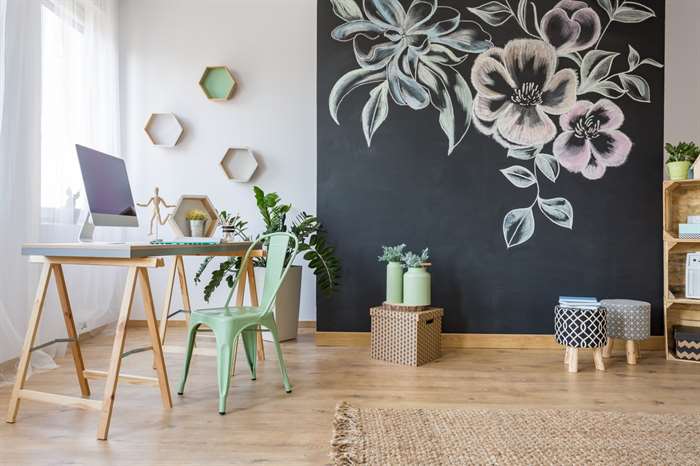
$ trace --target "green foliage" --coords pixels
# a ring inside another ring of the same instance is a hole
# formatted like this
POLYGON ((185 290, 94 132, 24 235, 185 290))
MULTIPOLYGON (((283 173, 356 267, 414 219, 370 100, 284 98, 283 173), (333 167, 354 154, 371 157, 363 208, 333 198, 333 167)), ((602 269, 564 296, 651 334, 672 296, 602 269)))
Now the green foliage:
POLYGON ((429 249, 425 248, 420 255, 414 253, 409 251, 402 255, 402 261, 405 268, 410 268, 421 267, 423 263, 427 262, 429 259, 429 249))
POLYGON ((186 220, 190 221, 195 220, 207 220, 208 218, 207 214, 204 212, 200 210, 196 209, 192 209, 186 213, 186 220))
POLYGON ((397 262, 401 261, 403 251, 406 246, 404 243, 399 245, 387 247, 388 246, 382 246, 383 252, 381 256, 378 256, 378 262, 397 262))
MULTIPOLYGON (((326 233, 318 218, 303 211, 287 226, 287 215, 292 208, 291 204, 283 204, 278 194, 274 193, 265 193, 261 188, 254 186, 254 193, 257 207, 265 225, 265 230, 262 235, 278 232, 291 232, 299 239, 299 254, 308 264, 317 278, 317 283, 321 290, 329 294, 336 290, 339 285, 341 267, 333 247, 327 244, 326 233)), ((241 257, 225 259, 212 274, 204 289, 204 299, 208 302, 215 289, 219 287, 224 280, 232 287, 238 270, 241 265, 241 257)), ((247 223, 236 216, 233 224, 239 226, 237 236, 244 240, 249 240, 247 232, 247 223)), ((207 257, 201 264, 194 278, 196 283, 200 283, 204 272, 214 257, 207 257)), ((265 258, 257 257, 253 259, 255 267, 264 267, 266 263, 265 258)), ((287 261, 291 259, 291 248, 287 253, 287 261)), ((222 213, 218 218, 222 224, 222 213)), ((231 217, 227 213, 224 220, 231 217)))
POLYGON ((688 143, 686 142, 678 142, 675 146, 666 142, 665 149, 669 156, 666 162, 677 162, 686 161, 693 163, 700 154, 700 148, 693 142, 688 143))

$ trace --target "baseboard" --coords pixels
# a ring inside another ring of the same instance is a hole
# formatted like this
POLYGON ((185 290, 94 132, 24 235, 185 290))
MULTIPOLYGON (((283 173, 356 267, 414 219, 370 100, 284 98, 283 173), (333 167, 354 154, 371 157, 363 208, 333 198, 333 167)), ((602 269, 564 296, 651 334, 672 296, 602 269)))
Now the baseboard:
MULTIPOLYGON (((147 321, 143 319, 132 319, 128 321, 127 327, 132 328, 143 328, 147 326, 147 321)), ((316 328, 316 321, 299 321, 299 329, 312 328, 316 328)), ((183 320, 169 320, 168 323, 168 327, 185 327, 187 321, 183 320)))
MULTIPOLYGON (((553 335, 511 334, 470 334, 442 333, 442 345, 447 348, 475 348, 498 349, 561 349, 561 345, 556 342, 553 335)), ((365 347, 370 345, 370 332, 316 332, 315 337, 316 346, 338 346, 365 347)), ((664 336, 653 336, 646 340, 640 342, 640 350, 664 350, 664 336)), ((614 349, 624 349, 624 341, 616 340, 614 349)))

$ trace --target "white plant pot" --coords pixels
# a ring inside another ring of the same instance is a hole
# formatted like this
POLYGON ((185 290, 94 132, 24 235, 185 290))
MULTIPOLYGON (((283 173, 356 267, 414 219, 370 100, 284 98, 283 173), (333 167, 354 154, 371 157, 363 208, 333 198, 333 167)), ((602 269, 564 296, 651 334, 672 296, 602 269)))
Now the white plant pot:
MULTIPOLYGON (((285 277, 277 294, 274 312, 279 334, 280 341, 292 340, 297 338, 298 328, 300 299, 302 268, 301 266, 292 266, 285 277)), ((256 285, 259 301, 262 297, 264 286, 265 268, 255 267, 255 273, 256 285)), ((263 339, 266 341, 272 341, 272 335, 268 332, 263 332, 263 339)))
POLYGON ((205 220, 189 220, 190 230, 190 237, 204 237, 204 232, 205 220))

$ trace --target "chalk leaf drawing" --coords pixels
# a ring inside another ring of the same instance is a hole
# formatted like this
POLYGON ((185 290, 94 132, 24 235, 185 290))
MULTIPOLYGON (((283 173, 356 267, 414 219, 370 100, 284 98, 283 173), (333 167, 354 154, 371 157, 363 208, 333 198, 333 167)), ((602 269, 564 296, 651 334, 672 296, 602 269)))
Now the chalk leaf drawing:
POLYGON ((566 197, 542 197, 542 183, 554 184, 561 178, 562 166, 567 173, 580 174, 587 180, 599 180, 611 168, 623 166, 630 156, 634 144, 622 129, 625 119, 622 108, 615 101, 626 99, 641 103, 651 103, 652 87, 640 71, 664 66, 653 58, 644 58, 631 43, 626 50, 606 50, 605 36, 616 23, 639 24, 657 17, 652 8, 637 2, 624 0, 561 0, 540 16, 535 0, 495 0, 464 9, 465 18, 456 8, 439 5, 439 0, 330 0, 334 13, 343 22, 330 32, 333 40, 351 43, 358 67, 348 71, 337 80, 329 95, 329 112, 334 121, 339 124, 338 112, 343 99, 356 89, 369 85, 368 98, 361 113, 363 131, 368 148, 381 125, 389 118, 390 102, 419 111, 431 106, 438 111, 438 122, 448 141, 447 153, 452 154, 472 125, 505 149, 506 158, 515 162, 500 170, 505 179, 516 189, 535 193, 529 205, 512 209, 503 217, 502 234, 508 248, 525 243, 535 235, 535 208, 550 222, 565 229, 574 229, 574 208, 566 197), (488 28, 497 28, 513 20, 523 36, 510 38, 501 46, 494 45, 488 28), (617 72, 616 61, 626 54, 626 70, 617 72))
POLYGON ((339 125, 338 112, 342 100, 353 90, 366 85, 372 85, 367 103, 362 113, 362 123, 367 145, 371 146, 373 136, 389 114, 389 95, 396 105, 422 110, 431 105, 439 112, 439 124, 448 139, 448 155, 461 141, 471 124, 472 94, 467 82, 455 67, 464 62, 469 54, 479 54, 492 46, 491 38, 477 22, 462 20, 460 11, 450 7, 438 6, 438 0, 413 0, 406 11, 399 0, 364 0, 361 7, 353 0, 331 0, 335 14, 345 22, 331 32, 331 38, 343 42, 352 42, 355 58, 359 67, 346 73, 334 84, 329 97, 329 110, 334 121, 339 125))

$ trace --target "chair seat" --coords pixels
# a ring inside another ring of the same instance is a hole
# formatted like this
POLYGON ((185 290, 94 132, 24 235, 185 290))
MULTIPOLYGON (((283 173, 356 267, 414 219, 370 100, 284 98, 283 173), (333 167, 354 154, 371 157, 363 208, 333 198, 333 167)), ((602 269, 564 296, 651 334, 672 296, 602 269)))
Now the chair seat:
POLYGON ((217 321, 241 321, 249 319, 257 322, 264 313, 264 309, 258 307, 244 306, 238 306, 236 307, 223 307, 198 309, 191 312, 191 319, 196 318, 204 322, 205 320, 214 319, 217 321))

